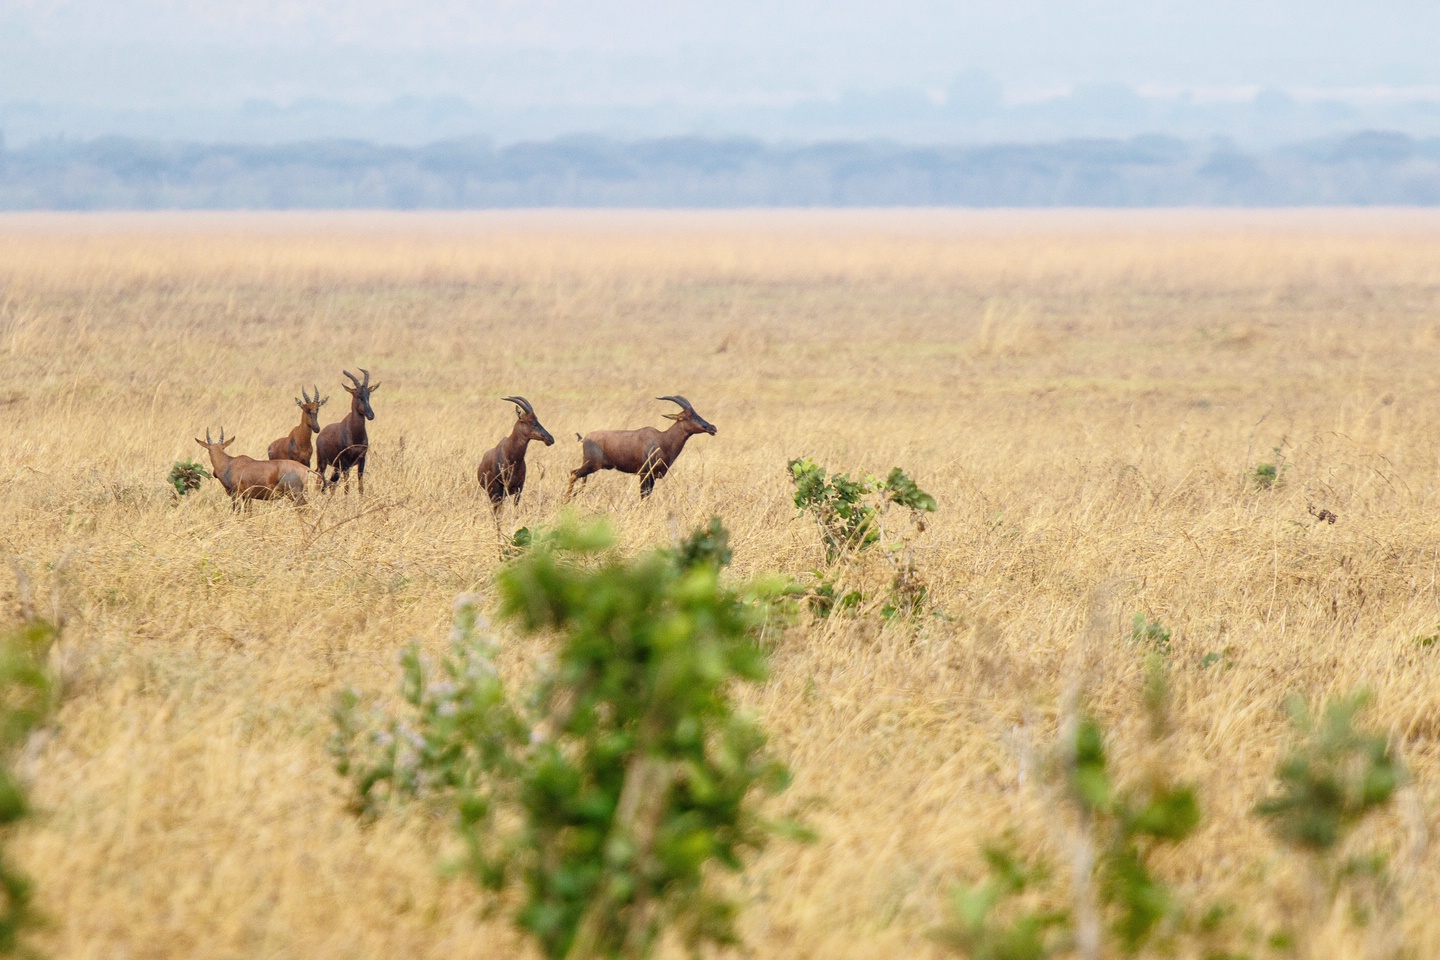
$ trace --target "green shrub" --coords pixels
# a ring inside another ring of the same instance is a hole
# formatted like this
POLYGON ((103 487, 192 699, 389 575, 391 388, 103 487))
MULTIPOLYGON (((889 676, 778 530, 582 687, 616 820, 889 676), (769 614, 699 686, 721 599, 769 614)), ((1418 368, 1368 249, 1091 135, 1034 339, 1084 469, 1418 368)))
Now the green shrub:
POLYGON ((1123 791, 1114 781, 1108 765, 1102 728, 1091 718, 1083 718, 1077 728, 1067 778, 1074 803, 1099 840, 1099 854, 1096 865, 1101 900, 1110 918, 1110 930, 1122 952, 1133 957, 1151 938, 1163 921, 1179 922, 1183 908, 1169 886, 1155 876, 1149 865, 1149 856, 1158 845, 1178 843, 1190 835, 1201 821, 1198 802, 1192 786, 1156 781, 1123 791))
POLYGON ((852 589, 837 595, 837 585, 834 579, 826 578, 821 571, 812 571, 816 582, 807 592, 807 604, 812 613, 819 617, 827 617, 833 613, 850 611, 858 608, 863 599, 863 594, 858 589, 852 589))
POLYGON ((1322 927, 1342 887, 1348 890, 1351 915, 1360 926, 1368 926, 1370 913, 1383 910, 1391 929, 1399 926, 1400 901, 1383 856, 1372 852, 1352 852, 1346 842, 1361 823, 1390 805, 1407 774, 1384 734, 1357 727, 1357 718, 1370 702, 1364 691, 1330 701, 1319 715, 1312 714, 1300 698, 1292 695, 1288 704, 1297 737, 1276 768, 1277 791, 1255 807, 1278 839, 1304 856, 1309 868, 1309 915, 1297 919, 1294 935, 1302 955, 1320 955, 1324 949, 1311 934, 1322 927))
POLYGON ((949 923, 934 933, 936 940, 962 953, 970 960, 1044 960, 1058 952, 1069 920, 1068 912, 1023 902, 1027 891, 1044 886, 1050 875, 1042 868, 1026 868, 1011 854, 998 847, 989 847, 985 852, 989 876, 983 882, 955 888, 951 895, 949 923))
POLYGON ((1130 638, 1132 643, 1149 649, 1164 656, 1168 656, 1171 652, 1172 632, 1157 619, 1152 621, 1142 612, 1137 612, 1133 618, 1130 638))
POLYGON ((512 560, 519 556, 533 544, 534 536, 532 532, 528 527, 522 526, 509 536, 501 534, 501 542, 500 546, 502 559, 507 561, 512 560))
POLYGON ((1362 692, 1330 702, 1320 717, 1313 716, 1299 697, 1293 695, 1287 703, 1299 738, 1276 768, 1279 791, 1255 807, 1281 841, 1308 852, 1322 854, 1333 851, 1362 819, 1388 804, 1403 780, 1405 771, 1382 733, 1355 729, 1356 716, 1369 704, 1369 694, 1362 692))
POLYGON ((33 906, 33 892, 30 880, 13 865, 6 849, 17 825, 32 814, 25 786, 14 767, 17 754, 22 750, 32 733, 49 719, 54 707, 55 687, 45 664, 58 632, 53 625, 41 619, 32 619, 0 635, 0 955, 34 955, 24 945, 25 934, 41 921, 33 906))
POLYGON ((867 497, 874 492, 873 477, 857 482, 841 472, 828 476, 826 470, 808 458, 789 461, 788 467, 796 487, 794 502, 796 507, 812 515, 820 526, 828 563, 847 555, 862 550, 879 540, 874 521, 876 508, 867 497))
MULTIPOLYGON (((1166 750, 1154 750, 1148 768, 1120 783, 1108 757, 1105 732, 1094 718, 1081 714, 1064 723, 1047 779, 1071 814, 1059 840, 1076 854, 1070 892, 1055 890, 1048 871, 1028 867, 1008 854, 987 850, 988 879, 953 892, 950 923, 935 936, 973 960, 1042 960, 1051 956, 1173 955, 1206 957, 1210 960, 1241 960, 1263 939, 1259 931, 1234 924, 1231 907, 1188 902, 1150 866, 1157 849, 1181 843, 1195 832, 1202 818, 1194 789, 1166 772, 1166 750)), ((1343 887, 1351 917, 1382 945, 1377 956, 1394 949, 1393 937, 1400 926, 1401 896, 1383 855, 1347 849, 1347 841, 1361 823, 1390 804, 1407 776, 1383 734, 1358 727, 1357 718, 1369 700, 1364 693, 1331 701, 1320 714, 1312 714, 1297 697, 1289 702, 1298 737, 1276 768, 1277 790, 1254 808, 1281 842, 1304 855, 1309 871, 1309 912, 1263 940, 1270 949, 1308 956, 1326 955, 1326 945, 1316 938, 1343 887)), ((1144 697, 1155 747, 1164 747, 1169 700, 1165 658, 1153 649, 1148 655, 1144 697)))
POLYGON ((184 496, 191 492, 200 488, 209 472, 203 465, 193 460, 187 460, 174 463, 166 481, 171 484, 177 496, 184 496))
POLYGON ((849 611, 858 607, 864 598, 860 590, 852 589, 837 595, 836 582, 832 579, 828 579, 819 571, 813 571, 816 581, 807 593, 807 604, 812 613, 819 617, 827 617, 832 613, 849 611))
POLYGON ((1200 670, 1207 670, 1213 667, 1221 670, 1228 669, 1234 666, 1233 657, 1234 649, 1230 645, 1221 650, 1208 652, 1201 657, 1199 664, 1200 670))
MULTIPOLYGON (((1048 769, 1047 783, 1061 802, 1056 812, 1069 818, 1065 843, 1077 851, 1070 895, 1052 888, 1047 871, 1024 867, 1007 856, 987 852, 990 879, 979 885, 961 888, 952 897, 950 923, 938 936, 971 959, 1030 960, 1085 951, 1084 940, 1099 954, 1133 956, 1147 950, 1170 953, 1180 935, 1193 935, 1209 956, 1221 935, 1196 922, 1183 898, 1154 871, 1151 861, 1159 848, 1181 843, 1195 832, 1202 816, 1194 787, 1175 780, 1160 761, 1121 783, 1108 756, 1105 731, 1095 718, 1081 713, 1062 723, 1048 769)), ((1150 734, 1159 745, 1167 730, 1168 695, 1162 658, 1152 651, 1144 691, 1145 704, 1151 715, 1150 734)))
MULTIPOLYGON (((914 565, 912 535, 924 531, 923 514, 937 510, 937 502, 898 467, 894 468, 884 481, 868 476, 858 481, 843 473, 828 474, 825 469, 808 458, 789 461, 788 468, 796 489, 794 505, 814 518, 819 526, 826 553, 826 564, 832 568, 844 565, 883 541, 883 556, 894 571, 881 614, 888 617, 918 613, 928 599, 928 589, 914 565), (908 529, 886 531, 883 520, 888 510, 895 505, 906 510, 911 521, 908 529)), ((857 606, 864 599, 861 591, 853 589, 836 596, 836 578, 831 571, 813 571, 817 585, 811 593, 810 608, 818 617, 857 606)))
POLYGON ((896 563, 896 573, 890 585, 888 597, 881 609, 881 615, 888 619, 905 616, 911 616, 922 611, 929 597, 928 585, 921 579, 911 559, 896 563))
POLYGON ((712 517, 707 526, 696 530, 680 544, 675 553, 675 560, 684 569, 706 566, 716 569, 728 566, 732 558, 732 551, 729 544, 729 533, 719 517, 712 517))
POLYGON ((1264 462, 1257 464, 1252 473, 1250 479, 1256 490, 1270 490, 1283 485, 1285 472, 1291 467, 1286 462, 1282 447, 1277 446, 1273 450, 1275 462, 1264 462))
POLYGON ((894 467, 884 482, 868 476, 857 481, 842 473, 827 474, 825 469, 806 457, 789 461, 788 467, 797 490, 793 501, 798 508, 812 515, 820 525, 829 563, 874 545, 880 538, 878 523, 885 504, 895 504, 909 510, 916 522, 923 529, 919 514, 937 510, 937 504, 933 497, 919 488, 899 467, 894 467))
POLYGON ((737 902, 714 882, 716 871, 735 871, 783 825, 765 820, 756 810, 756 793, 774 793, 786 787, 788 771, 766 753, 764 730, 732 704, 733 686, 766 677, 766 654, 753 635, 783 587, 773 582, 730 588, 719 577, 729 557, 728 534, 717 520, 676 547, 624 561, 609 549, 613 540, 604 526, 565 526, 534 541, 499 577, 501 615, 522 632, 557 636, 555 658, 520 696, 507 691, 472 599, 458 606, 452 653, 434 669, 413 648, 404 655, 402 691, 411 713, 407 720, 361 715, 358 696, 349 693, 338 703, 332 748, 340 773, 354 781, 356 809, 373 812, 394 802, 423 797, 453 811, 465 848, 465 868, 482 886, 507 895, 496 902, 516 904, 515 918, 550 958, 644 956, 663 928, 673 929, 690 947, 734 942, 737 902))

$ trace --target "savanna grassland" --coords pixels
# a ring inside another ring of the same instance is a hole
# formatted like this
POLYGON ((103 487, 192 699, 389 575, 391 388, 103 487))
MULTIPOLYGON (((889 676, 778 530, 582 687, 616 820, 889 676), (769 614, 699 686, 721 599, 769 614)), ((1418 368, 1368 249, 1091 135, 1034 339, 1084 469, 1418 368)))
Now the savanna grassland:
MULTIPOLYGON (((1235 923, 1262 938, 1298 910, 1302 868, 1251 815, 1290 736, 1283 699, 1372 690, 1367 723, 1390 732, 1414 783, 1361 839, 1391 854, 1404 912, 1387 920, 1418 958, 1440 943, 1440 853, 1440 679, 1440 617, 1440 214, 1378 211, 1269 213, 849 213, 37 216, 0 218, 0 597, 12 618, 23 569, 41 605, 63 611, 63 699, 52 732, 24 759, 40 811, 14 849, 51 923, 35 942, 54 958, 530 956, 532 948, 440 866, 452 842, 445 822, 401 811, 361 824, 326 753, 331 700, 344 687, 393 693, 397 652, 410 641, 443 652, 455 596, 487 589, 502 553, 474 468, 515 417, 503 395, 526 395, 557 444, 531 447, 527 494, 503 530, 556 522, 579 431, 656 423, 682 393, 720 432, 695 438, 646 504, 632 477, 599 473, 576 500, 579 513, 610 516, 627 551, 670 541, 718 513, 732 530, 736 578, 774 570, 802 579, 824 559, 816 524, 795 510, 786 460, 803 456, 862 475, 901 465, 940 502, 914 553, 935 612, 887 621, 873 605, 823 621, 801 613, 775 642, 770 682, 744 695, 795 772, 776 812, 803 814, 818 840, 773 843, 746 872, 744 933, 756 957, 875 958, 934 955, 949 886, 977 875, 982 847, 1009 830, 1022 848, 1066 862, 1053 800, 1026 759, 1053 736, 1061 704, 1078 690, 1107 728, 1119 770, 1146 762, 1143 656, 1129 635, 1136 612, 1172 630, 1170 770, 1199 784, 1205 819, 1197 835, 1156 862, 1180 890, 1237 905, 1235 923), (328 423, 346 412, 339 371, 366 367, 378 382, 365 496, 338 494, 302 512, 273 503, 236 517, 216 480, 180 500, 164 480, 173 462, 204 454, 191 439, 222 427, 252 456, 299 421, 292 398, 318 382, 328 423), (1276 467, 1273 488, 1254 482, 1260 464, 1276 467)), ((1328 914, 1320 955, 1361 958, 1378 940, 1340 907, 1328 914)), ((507 669, 520 670, 542 652, 518 640, 506 645, 507 669)), ((856 583, 884 584, 884 567, 853 572, 856 583)))

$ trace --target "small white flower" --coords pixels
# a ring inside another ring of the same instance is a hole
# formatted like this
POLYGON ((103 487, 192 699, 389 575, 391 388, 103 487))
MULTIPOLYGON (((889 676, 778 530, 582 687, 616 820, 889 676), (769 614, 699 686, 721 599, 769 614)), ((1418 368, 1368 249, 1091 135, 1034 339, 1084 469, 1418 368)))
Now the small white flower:
POLYGON ((458 595, 454 603, 454 611, 457 615, 467 609, 477 609, 482 606, 484 599, 484 595, 476 590, 475 592, 469 592, 458 595))

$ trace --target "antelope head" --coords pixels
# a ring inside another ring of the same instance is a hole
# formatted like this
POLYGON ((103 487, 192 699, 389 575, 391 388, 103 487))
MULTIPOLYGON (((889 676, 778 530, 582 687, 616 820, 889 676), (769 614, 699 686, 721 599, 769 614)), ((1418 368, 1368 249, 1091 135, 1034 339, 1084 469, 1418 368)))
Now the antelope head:
POLYGON ((553 445, 554 438, 539 421, 530 403, 523 397, 514 396, 501 399, 515 404, 517 413, 517 430, 521 438, 525 440, 539 440, 547 446, 553 445))
POLYGON ((359 412, 368 420, 374 421, 374 413, 370 403, 370 395, 379 388, 380 383, 371 384, 368 370, 360 368, 364 378, 363 382, 348 371, 341 372, 354 383, 354 387, 342 385, 343 389, 353 397, 359 412))
POLYGON ((318 434, 321 429, 318 416, 320 408, 328 401, 328 397, 321 399, 317 384, 313 398, 308 394, 302 386, 303 403, 298 397, 295 401, 302 411, 305 423, 311 432, 318 434))
POLYGON ((235 441, 235 437, 225 439, 222 427, 219 441, 212 440, 208 427, 205 440, 195 439, 198 444, 206 448, 210 456, 212 464, 212 475, 219 480, 221 465, 225 463, 229 456, 226 452, 226 448, 235 441))
POLYGON ((688 400, 681 396, 674 395, 657 398, 677 403, 681 408, 680 412, 665 414, 665 418, 674 420, 683 426, 687 433, 694 434, 703 432, 712 435, 717 434, 717 428, 698 414, 688 400))

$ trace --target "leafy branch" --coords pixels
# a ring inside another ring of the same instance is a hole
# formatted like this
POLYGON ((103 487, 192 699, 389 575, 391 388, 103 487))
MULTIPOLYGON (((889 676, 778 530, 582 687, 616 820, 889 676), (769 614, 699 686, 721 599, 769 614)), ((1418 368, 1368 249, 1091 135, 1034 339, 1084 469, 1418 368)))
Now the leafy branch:
POLYGON ((877 544, 883 546, 883 554, 893 573, 884 612, 887 616, 917 612, 927 598, 928 589, 914 566, 913 537, 925 530, 924 514, 937 510, 935 498, 924 491, 898 466, 883 481, 869 475, 858 481, 839 471, 832 474, 809 458, 788 461, 788 468, 796 489, 794 500, 796 507, 813 517, 820 528, 828 570, 815 572, 817 585, 811 596, 811 610, 820 615, 855 606, 864 598, 856 589, 836 596, 836 568, 850 562, 877 544), (896 506, 907 511, 911 523, 907 531, 887 533, 884 523, 886 513, 896 506))
POLYGON ((451 654, 433 667, 413 648, 402 659, 402 692, 410 713, 403 719, 361 711, 359 695, 348 693, 337 703, 332 751, 339 773, 353 781, 356 811, 370 813, 421 798, 453 811, 469 874, 488 890, 514 892, 515 919, 551 958, 646 956, 663 929, 673 929, 691 946, 735 943, 738 902, 715 885, 712 868, 735 873, 773 834, 798 832, 757 813, 755 796, 785 789, 788 770, 767 753, 765 731, 732 703, 735 684, 760 682, 766 675, 766 653, 753 637, 784 585, 766 581, 731 589, 720 578, 729 557, 728 534, 717 519, 672 550, 657 550, 630 561, 615 555, 608 527, 568 525, 536 537, 498 577, 501 617, 523 633, 556 636, 556 658, 519 697, 507 690, 473 598, 463 598, 457 609, 451 654))

